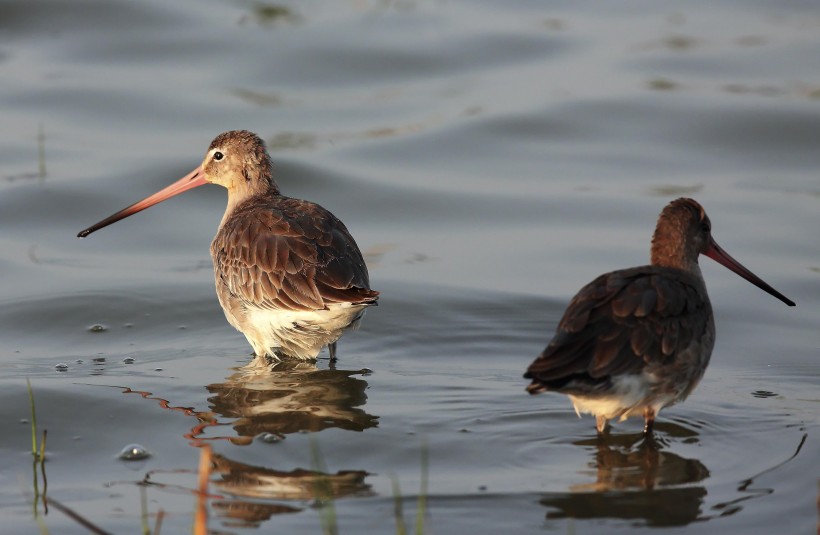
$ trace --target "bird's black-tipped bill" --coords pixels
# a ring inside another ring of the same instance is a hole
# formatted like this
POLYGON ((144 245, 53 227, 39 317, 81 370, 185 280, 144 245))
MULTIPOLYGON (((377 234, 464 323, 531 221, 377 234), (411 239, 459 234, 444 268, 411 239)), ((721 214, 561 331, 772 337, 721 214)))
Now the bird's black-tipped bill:
POLYGON ((203 170, 200 166, 179 180, 156 193, 116 213, 85 229, 78 233, 78 237, 83 238, 94 232, 129 216, 139 212, 190 189, 200 186, 206 183, 203 170))
POLYGON ((712 239, 710 239, 710 243, 708 249, 702 253, 739 275, 759 288, 782 301, 789 306, 795 306, 795 303, 776 290, 745 267, 733 258, 712 239))

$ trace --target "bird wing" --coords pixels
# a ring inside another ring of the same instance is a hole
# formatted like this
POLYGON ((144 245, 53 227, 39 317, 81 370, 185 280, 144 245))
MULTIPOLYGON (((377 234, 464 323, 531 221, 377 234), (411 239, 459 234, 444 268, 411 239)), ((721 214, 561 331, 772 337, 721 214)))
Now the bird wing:
POLYGON ((528 389, 533 392, 579 385, 591 387, 608 382, 613 375, 639 373, 646 366, 669 363, 682 350, 706 331, 711 313, 709 301, 695 277, 680 270, 655 266, 643 266, 604 274, 582 288, 569 304, 550 343, 529 367, 524 377, 534 380, 528 389))
POLYGON ((370 290, 368 272, 363 258, 353 238, 342 222, 321 206, 306 201, 284 197, 277 197, 263 202, 255 199, 239 206, 221 228, 212 244, 212 253, 216 274, 231 294, 247 305, 262 309, 303 311, 324 309, 330 303, 355 303, 372 304, 378 299, 378 292, 370 290))

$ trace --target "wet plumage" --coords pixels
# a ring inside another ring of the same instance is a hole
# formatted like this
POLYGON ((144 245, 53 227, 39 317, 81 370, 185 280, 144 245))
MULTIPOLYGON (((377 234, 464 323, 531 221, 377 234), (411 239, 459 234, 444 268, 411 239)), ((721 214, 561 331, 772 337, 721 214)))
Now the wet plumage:
POLYGON ((793 303, 744 268, 721 249, 711 237, 711 223, 700 205, 692 199, 679 199, 669 204, 660 215, 652 243, 651 264, 604 274, 582 288, 569 304, 550 343, 529 367, 524 377, 533 380, 526 390, 533 394, 552 390, 569 395, 577 412, 595 414, 598 431, 604 432, 610 419, 644 415, 647 433, 651 431, 655 416, 662 408, 685 399, 698 384, 709 362, 715 339, 715 328, 711 306, 697 260, 699 254, 706 254, 791 306, 793 303))

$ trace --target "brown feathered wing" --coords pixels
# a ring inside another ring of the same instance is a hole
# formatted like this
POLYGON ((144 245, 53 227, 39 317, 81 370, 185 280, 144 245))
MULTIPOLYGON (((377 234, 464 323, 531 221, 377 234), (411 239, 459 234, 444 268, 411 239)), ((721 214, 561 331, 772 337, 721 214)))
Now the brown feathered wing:
POLYGON ((324 309, 330 303, 350 303, 375 304, 379 293, 370 289, 368 271, 360 251, 344 224, 321 206, 302 200, 278 196, 273 199, 253 199, 238 207, 216 236, 212 245, 215 273, 231 294, 247 306, 265 309, 302 311, 324 309))
POLYGON ((671 365, 678 353, 706 331, 712 311, 704 290, 699 291, 697 278, 680 270, 655 266, 643 266, 604 274, 582 288, 569 304, 550 343, 530 366, 524 377, 533 380, 527 389, 532 393, 554 390, 570 394, 587 394, 608 389, 611 377, 622 374, 638 374, 647 367, 671 365))

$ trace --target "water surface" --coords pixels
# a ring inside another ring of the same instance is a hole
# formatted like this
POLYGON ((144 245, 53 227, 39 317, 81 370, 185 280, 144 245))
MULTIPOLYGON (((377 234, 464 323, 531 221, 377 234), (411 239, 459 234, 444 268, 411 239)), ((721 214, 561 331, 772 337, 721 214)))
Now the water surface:
POLYGON ((4 2, 0 30, 0 229, 0 356, 3 427, 0 508, 4 529, 19 534, 38 530, 35 513, 53 533, 86 533, 72 518, 34 498, 26 377, 33 383, 39 427, 48 429, 47 495, 110 533, 135 532, 164 512, 163 532, 186 532, 192 523, 199 447, 209 443, 216 454, 208 504, 211 529, 222 532, 319 532, 329 502, 317 499, 318 488, 331 497, 340 533, 395 533, 395 483, 399 488, 407 523, 413 524, 419 492, 426 496, 426 524, 430 533, 646 533, 811 533, 818 525, 820 280, 816 233, 820 204, 820 8, 809 2, 696 2, 672 8, 638 0, 607 6, 586 2, 297 2, 270 4, 238 1, 178 2, 4 2), (174 181, 198 164, 214 135, 235 127, 257 131, 269 144, 282 192, 321 203, 345 221, 368 259, 373 287, 383 294, 358 331, 340 340, 338 364, 282 365, 267 373, 244 371, 251 348, 225 321, 214 295, 208 247, 224 208, 225 191, 202 187, 79 241, 75 232, 174 181), (661 413, 655 448, 641 441, 639 421, 616 424, 612 438, 598 440, 592 418, 578 419, 562 395, 526 396, 521 373, 548 341, 569 299, 580 287, 602 272, 645 263, 655 218, 669 199, 692 195, 708 209, 718 243, 799 305, 790 309, 706 258, 702 263, 716 315, 718 338, 709 371, 689 401, 661 413), (142 462, 120 462, 116 454, 130 443, 142 444, 152 455, 142 462))

